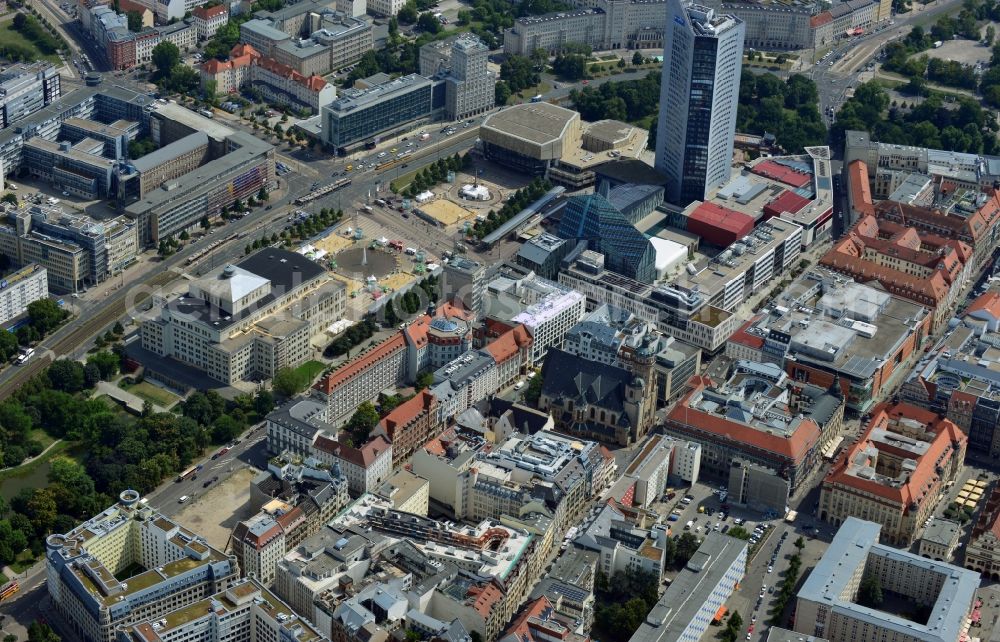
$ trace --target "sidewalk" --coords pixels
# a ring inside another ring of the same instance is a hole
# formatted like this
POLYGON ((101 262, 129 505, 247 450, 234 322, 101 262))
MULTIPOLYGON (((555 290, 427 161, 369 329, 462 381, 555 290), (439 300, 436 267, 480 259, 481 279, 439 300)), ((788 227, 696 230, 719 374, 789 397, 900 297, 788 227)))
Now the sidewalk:
MULTIPOLYGON (((38 455, 34 457, 29 457, 16 466, 0 469, 0 472, 4 472, 9 470, 13 470, 26 465, 40 458, 44 457, 46 453, 62 441, 62 439, 58 439, 47 447, 38 455)), ((9 576, 6 569, 3 572, 9 576)))
MULTIPOLYGON (((125 405, 127 409, 131 410, 137 413, 142 413, 145 402, 142 398, 125 390, 110 382, 100 381, 97 385, 96 390, 93 396, 95 398, 104 394, 125 405)), ((157 413, 167 412, 167 409, 153 403, 153 411, 157 413)))

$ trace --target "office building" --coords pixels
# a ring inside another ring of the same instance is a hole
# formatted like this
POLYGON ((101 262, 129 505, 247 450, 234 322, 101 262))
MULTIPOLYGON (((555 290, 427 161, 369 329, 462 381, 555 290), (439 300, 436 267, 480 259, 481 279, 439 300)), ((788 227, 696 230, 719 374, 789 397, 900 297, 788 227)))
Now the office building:
POLYGON ((1000 455, 1000 355, 994 343, 999 338, 996 330, 991 330, 989 322, 977 317, 988 316, 987 308, 995 307, 993 292, 988 292, 976 300, 988 306, 970 305, 966 310, 966 317, 924 355, 902 385, 899 392, 901 399, 944 415, 958 426, 968 436, 970 453, 995 459, 1000 455))
POLYGON ((762 513, 780 516, 785 514, 790 493, 790 485, 788 480, 781 477, 775 470, 753 463, 733 458, 730 469, 727 488, 728 492, 727 501, 731 504, 743 506, 762 513))
POLYGON ((963 469, 967 438, 954 423, 927 410, 903 403, 891 405, 887 403, 874 409, 860 439, 842 452, 823 481, 818 512, 820 519, 839 527, 852 515, 863 515, 880 524, 882 540, 892 545, 907 546, 916 539, 918 530, 932 514, 948 483, 957 479, 963 469))
POLYGON ((356 447, 337 441, 338 430, 324 419, 325 405, 311 399, 300 399, 291 401, 268 415, 266 420, 268 451, 273 454, 294 456, 305 459, 310 457, 328 466, 336 465, 347 479, 349 493, 355 497, 368 492, 374 492, 390 475, 392 468, 392 445, 381 435, 377 435, 364 444, 356 447))
POLYGON ((6 224, 0 225, 0 254, 6 255, 14 265, 25 266, 35 263, 45 268, 50 291, 62 293, 72 293, 102 282, 119 273, 135 261, 140 250, 136 226, 126 216, 98 221, 84 215, 66 213, 58 206, 31 205, 8 213, 6 224))
POLYGON ((207 545, 204 540, 146 505, 135 490, 121 492, 119 502, 66 533, 49 535, 46 539, 46 587, 53 606, 71 631, 81 639, 99 642, 114 642, 118 626, 160 618, 176 608, 187 606, 227 589, 238 579, 236 560, 207 545), (128 569, 136 572, 121 580, 115 578, 128 569))
POLYGON ((557 279, 562 260, 575 248, 575 243, 546 232, 530 239, 521 245, 515 257, 516 263, 543 278, 553 280, 557 279))
POLYGON ((9 127, 53 102, 61 96, 61 77, 53 64, 43 61, 26 64, 13 64, 6 68, 0 76, 0 129, 9 127))
POLYGON ((390 503, 393 509, 403 512, 427 517, 429 508, 429 481, 422 478, 402 468, 384 483, 374 494, 390 503))
POLYGON ((663 594, 629 642, 697 642, 706 631, 719 608, 727 601, 743 578, 747 561, 747 542, 714 532, 709 532, 699 548, 663 594))
POLYGON ((689 390, 667 414, 664 426, 665 434, 701 444, 700 472, 724 481, 729 480, 733 461, 739 460, 771 469, 788 482, 791 492, 796 492, 822 460, 823 454, 836 442, 843 420, 844 400, 838 388, 826 389, 794 381, 774 363, 736 362, 729 380, 717 385, 707 376, 695 376, 689 383, 689 390))
POLYGON ((978 574, 946 563, 935 561, 879 543, 882 528, 879 524, 849 516, 840 528, 820 561, 808 576, 797 596, 794 628, 796 632, 815 636, 834 642, 847 642, 851 640, 884 640, 894 642, 949 642, 960 639, 964 622, 971 611, 979 583, 978 574), (865 606, 860 603, 860 591, 864 580, 877 581, 883 590, 900 599, 877 606, 865 606), (916 606, 928 612, 927 618, 917 622, 902 611, 911 611, 916 606))
POLYGON ((702 200, 729 179, 733 151, 745 27, 742 21, 730 14, 717 14, 713 9, 676 0, 669 0, 665 43, 658 130, 668 134, 657 137, 656 168, 667 176, 666 200, 683 206, 694 200, 702 200))
POLYGON ((203 132, 195 132, 130 162, 130 167, 125 179, 119 181, 120 197, 122 201, 144 197, 152 191, 160 187, 166 182, 180 177, 196 169, 204 163, 209 153, 209 137, 203 132))
POLYGON ((113 196, 113 185, 116 161, 103 157, 104 146, 102 142, 91 139, 86 139, 74 144, 67 142, 55 142, 36 137, 24 142, 22 151, 23 165, 31 176, 50 182, 55 189, 59 189, 84 199, 105 199, 113 196))
POLYGON ((444 108, 444 86, 416 74, 412 74, 383 82, 365 89, 351 89, 343 90, 337 100, 321 109, 321 129, 323 142, 339 149, 357 146, 377 136, 391 136, 393 131, 401 131, 406 124, 422 119, 430 119, 435 112, 444 108))
POLYGON ((329 325, 343 318, 346 304, 345 286, 342 282, 328 279, 323 268, 295 253, 277 249, 266 249, 251 255, 234 265, 221 266, 191 282, 187 293, 163 303, 155 316, 142 323, 142 349, 154 355, 153 364, 142 358, 148 369, 156 370, 156 357, 189 366, 218 381, 230 383, 255 377, 272 378, 280 369, 297 365, 312 356, 311 338, 322 334, 329 325))
POLYGON ((375 430, 375 434, 382 434, 393 446, 393 464, 395 468, 402 465, 418 447, 437 436, 439 429, 443 427, 439 420, 438 401, 436 397, 425 389, 384 416, 375 430))
POLYGON ((486 266, 463 256, 455 256, 443 267, 442 284, 442 290, 446 299, 458 301, 467 309, 477 316, 483 313, 483 298, 486 286, 486 266))
POLYGON ((243 579, 235 582, 228 588, 195 603, 167 611, 161 619, 152 618, 120 629, 115 642, 179 642, 183 640, 197 640, 201 642, 250 642, 256 640, 285 640, 289 642, 328 642, 328 638, 315 629, 312 624, 298 616, 294 611, 254 579, 243 579))
POLYGON ((656 251, 652 243, 643 233, 639 232, 629 220, 606 196, 608 192, 573 196, 568 199, 558 229, 558 234, 561 238, 577 241, 585 241, 591 250, 602 253, 605 259, 605 268, 642 283, 652 283, 656 278, 656 251))
POLYGON ((9 274, 0 281, 0 324, 5 324, 9 321, 27 312, 28 306, 32 302, 48 298, 48 286, 47 271, 43 266, 36 264, 30 264, 9 274))
POLYGON ((924 307, 881 290, 857 283, 835 273, 819 268, 807 272, 791 283, 768 307, 732 335, 726 352, 781 365, 792 380, 810 383, 825 389, 838 380, 846 400, 847 408, 861 414, 868 412, 906 372, 909 362, 916 359, 930 330, 930 315, 924 307))
MULTIPOLYGON (((276 184, 274 169, 274 147, 259 139, 242 132, 229 130, 230 134, 225 136, 222 148, 226 154, 218 157, 210 156, 211 160, 193 170, 166 183, 125 207, 125 214, 138 222, 141 242, 145 246, 155 245, 160 241, 198 226, 203 217, 214 218, 237 201, 243 202, 256 195, 262 188, 266 191, 274 188, 276 184)), ((197 120, 212 124, 212 121, 184 109, 197 120)), ((204 130, 212 130, 210 124, 204 130)))

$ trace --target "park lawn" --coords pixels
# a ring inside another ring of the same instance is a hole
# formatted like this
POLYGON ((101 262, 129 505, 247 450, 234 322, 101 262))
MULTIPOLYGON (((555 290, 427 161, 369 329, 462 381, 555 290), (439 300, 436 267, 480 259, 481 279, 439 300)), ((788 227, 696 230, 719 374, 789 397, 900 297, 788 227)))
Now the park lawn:
POLYGON ((512 94, 510 100, 513 101, 521 100, 522 101, 531 99, 536 95, 548 93, 552 88, 548 82, 543 81, 536 86, 527 88, 518 93, 512 94))
POLYGON ((164 408, 168 408, 178 401, 180 397, 164 389, 145 381, 127 386, 120 386, 125 390, 139 397, 145 401, 158 405, 164 408))
POLYGON ((35 459, 27 463, 6 470, 0 471, 0 482, 12 478, 23 477, 29 475, 35 468, 44 464, 54 457, 64 454, 82 462, 82 458, 79 453, 65 453, 75 444, 64 440, 57 444, 43 456, 35 459))
POLYGON ((310 382, 314 381, 326 368, 326 365, 316 360, 312 360, 305 362, 296 368, 297 372, 307 375, 310 382))
POLYGON ((10 581, 8 577, 0 571, 0 584, 6 584, 10 581))
POLYGON ((399 177, 390 183, 390 189, 397 194, 401 193, 415 180, 416 176, 420 170, 415 170, 399 177))
POLYGON ((19 574, 23 573, 33 565, 36 560, 31 551, 26 549, 18 554, 15 559, 10 565, 11 569, 15 571, 15 573, 19 574))
POLYGON ((55 54, 49 55, 42 55, 41 51, 35 46, 33 42, 27 39, 13 28, 13 21, 0 24, 0 46, 11 44, 27 48, 33 51, 35 60, 46 60, 57 65, 62 64, 59 56, 55 54))
POLYGON ((41 429, 34 429, 29 432, 28 438, 37 441, 42 444, 43 449, 48 447, 57 440, 41 429))

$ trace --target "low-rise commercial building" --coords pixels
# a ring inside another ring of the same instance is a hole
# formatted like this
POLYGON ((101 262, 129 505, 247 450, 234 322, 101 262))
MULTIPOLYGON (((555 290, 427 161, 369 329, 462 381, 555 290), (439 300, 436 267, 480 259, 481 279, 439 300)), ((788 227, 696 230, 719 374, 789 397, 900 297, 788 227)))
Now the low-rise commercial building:
POLYGON ((880 544, 881 525, 849 516, 843 523, 820 561, 806 579, 797 597, 794 631, 836 642, 847 642, 851 640, 891 640, 895 642, 944 642, 959 639, 964 621, 972 610, 979 579, 977 574, 943 562, 933 561, 912 553, 880 544), (883 590, 899 597, 907 612, 916 604, 931 611, 928 618, 921 622, 912 620, 888 603, 877 608, 859 604, 859 593, 865 580, 877 581, 883 590))
POLYGON ((762 360, 781 365, 792 379, 828 388, 838 379, 849 409, 863 414, 881 400, 906 371, 906 364, 920 353, 924 340, 930 333, 930 315, 925 307, 875 288, 857 283, 840 275, 821 269, 813 269, 793 282, 766 308, 730 338, 729 354, 759 354, 762 360))
POLYGON ((879 523, 882 540, 894 545, 907 546, 916 539, 918 531, 931 514, 948 482, 956 480, 963 469, 967 438, 954 423, 922 408, 903 403, 892 405, 886 404, 875 409, 860 439, 843 451, 823 481, 818 514, 820 519, 839 526, 852 516, 861 516, 879 523))
POLYGON ((68 628, 81 638, 102 642, 114 642, 118 626, 159 619, 175 609, 188 606, 227 589, 238 579, 236 560, 207 545, 204 540, 146 505, 135 490, 122 491, 116 504, 64 534, 51 534, 46 539, 46 586, 53 606, 68 628), (142 570, 125 580, 115 579, 122 571, 139 566, 142 570))
POLYGON ((924 530, 920 538, 918 552, 921 556, 939 561, 950 561, 958 545, 962 530, 961 526, 958 522, 941 518, 934 518, 924 530))

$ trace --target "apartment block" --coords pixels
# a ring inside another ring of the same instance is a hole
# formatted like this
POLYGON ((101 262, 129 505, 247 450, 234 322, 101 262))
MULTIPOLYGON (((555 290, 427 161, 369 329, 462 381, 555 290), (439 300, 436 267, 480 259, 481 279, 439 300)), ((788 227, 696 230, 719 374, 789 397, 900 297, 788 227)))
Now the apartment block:
POLYGON ((48 284, 47 271, 43 266, 36 264, 29 264, 3 278, 0 282, 0 323, 4 324, 27 312, 28 305, 32 302, 48 298, 48 284))
POLYGON ((119 502, 65 534, 51 534, 46 539, 46 582, 48 593, 57 614, 63 618, 68 629, 83 639, 105 642, 114 642, 118 627, 160 618, 179 607, 185 607, 228 589, 239 578, 236 560, 209 546, 199 537, 145 505, 136 491, 127 490, 120 493, 119 502), (116 579, 124 570, 140 566, 139 572, 123 580, 116 579))
POLYGON ((835 642, 846 642, 860 639, 899 642, 960 640, 962 626, 972 609, 979 582, 978 574, 943 562, 933 561, 915 554, 880 544, 881 528, 879 524, 851 516, 846 518, 820 561, 806 579, 797 597, 794 631, 835 642), (907 611, 917 605, 930 610, 930 615, 925 622, 915 621, 887 602, 881 607, 870 608, 859 604, 859 590, 864 579, 877 579, 883 590, 901 598, 896 604, 906 604, 907 611))
POLYGON ((229 10, 225 5, 221 4, 209 8, 201 7, 197 7, 192 11, 193 25, 199 40, 204 40, 211 39, 221 27, 225 26, 229 20, 229 10))
POLYGON ((142 324, 142 349, 156 357, 141 360, 150 368, 156 369, 155 358, 168 358, 202 372, 213 379, 227 383, 259 376, 270 378, 281 368, 296 366, 312 354, 311 339, 343 316, 346 298, 343 283, 328 279, 324 269, 300 255, 283 250, 267 249, 252 255, 233 265, 220 266, 191 283, 186 294, 164 302, 153 317, 142 324))
POLYGON ((874 409, 860 439, 843 451, 823 481, 818 512, 819 518, 839 527, 853 515, 879 523, 882 540, 892 545, 907 546, 916 539, 922 524, 930 517, 948 482, 957 479, 963 469, 967 438, 954 423, 927 410, 903 403, 890 405, 886 403, 874 409))

